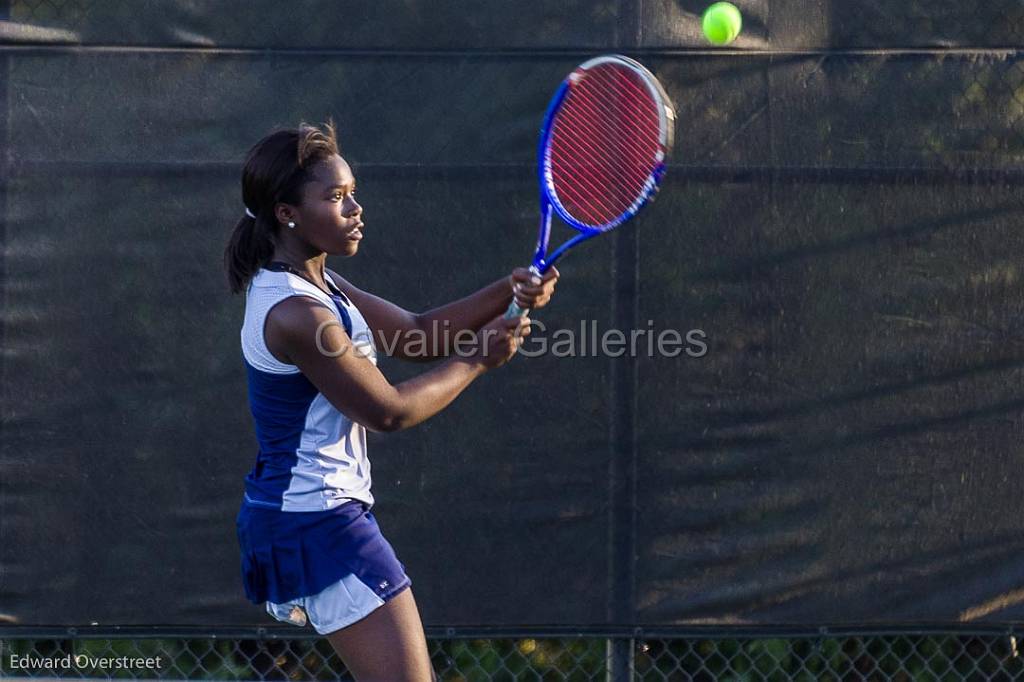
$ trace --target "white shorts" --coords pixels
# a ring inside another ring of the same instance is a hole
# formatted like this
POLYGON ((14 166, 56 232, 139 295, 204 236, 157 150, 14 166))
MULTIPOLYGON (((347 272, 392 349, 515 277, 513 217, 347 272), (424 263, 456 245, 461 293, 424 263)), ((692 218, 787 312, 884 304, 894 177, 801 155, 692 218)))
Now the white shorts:
POLYGON ((312 625, 318 634, 326 635, 355 623, 367 616, 410 585, 408 580, 397 586, 383 598, 365 584, 355 574, 350 574, 317 594, 307 597, 297 598, 283 604, 266 602, 266 611, 277 620, 299 626, 312 625))

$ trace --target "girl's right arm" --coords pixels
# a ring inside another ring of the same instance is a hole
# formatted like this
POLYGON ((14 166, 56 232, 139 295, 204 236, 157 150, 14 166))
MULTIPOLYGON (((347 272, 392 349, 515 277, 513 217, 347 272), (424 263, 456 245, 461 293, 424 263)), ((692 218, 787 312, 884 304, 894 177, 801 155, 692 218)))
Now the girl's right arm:
POLYGON ((396 431, 416 425, 444 409, 475 379, 489 369, 500 366, 513 356, 522 337, 529 334, 529 319, 497 317, 479 330, 472 354, 465 357, 453 356, 436 368, 393 387, 372 362, 354 349, 351 340, 332 311, 313 299, 305 296, 288 297, 272 308, 266 318, 264 334, 267 347, 278 360, 298 367, 334 407, 354 421, 373 431, 396 431))

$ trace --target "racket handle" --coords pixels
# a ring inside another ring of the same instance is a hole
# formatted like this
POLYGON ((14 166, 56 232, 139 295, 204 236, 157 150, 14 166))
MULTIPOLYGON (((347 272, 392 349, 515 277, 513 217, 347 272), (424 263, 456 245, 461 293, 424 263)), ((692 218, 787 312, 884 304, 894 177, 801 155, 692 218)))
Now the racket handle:
POLYGON ((504 314, 505 319, 509 319, 526 315, 530 309, 522 308, 513 300, 506 311, 505 316, 504 314))
MULTIPOLYGON (((530 309, 520 307, 516 302, 513 295, 513 299, 505 313, 504 318, 509 319, 516 317, 521 317, 529 313, 530 309)), ((528 270, 534 275, 538 277, 542 277, 542 271, 535 265, 531 265, 528 270)))

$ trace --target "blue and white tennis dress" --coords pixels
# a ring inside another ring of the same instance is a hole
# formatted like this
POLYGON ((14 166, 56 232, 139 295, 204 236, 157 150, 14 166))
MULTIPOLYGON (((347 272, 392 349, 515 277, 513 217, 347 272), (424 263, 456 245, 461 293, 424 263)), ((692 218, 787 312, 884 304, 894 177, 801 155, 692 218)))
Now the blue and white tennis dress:
POLYGON ((274 262, 259 271, 248 286, 241 340, 248 380, 248 394, 259 448, 255 465, 246 478, 244 499, 237 520, 243 580, 247 597, 256 604, 266 602, 268 612, 280 620, 300 625, 309 622, 323 635, 360 620, 412 584, 389 542, 384 538, 370 510, 374 503, 364 427, 339 412, 295 366, 280 362, 269 352, 262 332, 269 309, 290 296, 308 296, 333 310, 353 341, 353 350, 376 362, 376 352, 371 331, 357 308, 326 277, 331 296, 299 275, 287 264, 274 262))

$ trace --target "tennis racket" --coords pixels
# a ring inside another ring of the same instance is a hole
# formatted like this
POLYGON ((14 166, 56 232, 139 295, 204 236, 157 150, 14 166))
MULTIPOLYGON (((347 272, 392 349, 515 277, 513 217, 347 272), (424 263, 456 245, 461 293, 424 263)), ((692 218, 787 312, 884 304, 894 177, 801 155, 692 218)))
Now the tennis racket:
MULTIPOLYGON (((620 226, 636 215, 656 193, 665 173, 667 156, 672 145, 675 117, 673 105, 657 79, 637 61, 620 55, 605 55, 586 61, 565 78, 556 92, 546 112, 540 135, 538 169, 540 184, 541 221, 536 250, 530 270, 540 277, 570 249, 591 238, 620 226), (552 213, 556 213, 564 222, 579 233, 547 255, 552 213)), ((519 307, 514 299, 506 312, 506 318, 524 315, 529 310, 519 307)))

